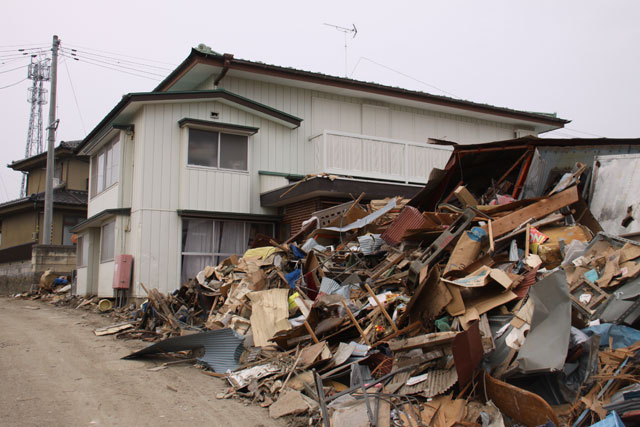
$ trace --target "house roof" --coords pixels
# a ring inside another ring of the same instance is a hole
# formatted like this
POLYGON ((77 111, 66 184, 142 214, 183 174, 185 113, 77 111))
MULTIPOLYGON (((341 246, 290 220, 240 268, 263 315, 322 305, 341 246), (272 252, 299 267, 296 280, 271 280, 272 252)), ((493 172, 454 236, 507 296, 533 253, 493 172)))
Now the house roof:
POLYGON ((568 139, 540 138, 533 136, 479 144, 458 144, 442 140, 429 140, 433 144, 448 145, 455 147, 444 169, 432 174, 429 181, 421 191, 411 200, 410 205, 426 210, 434 210, 462 181, 472 193, 483 191, 494 182, 507 178, 515 183, 519 175, 528 176, 529 168, 526 158, 530 158, 537 147, 544 147, 555 152, 569 153, 569 156, 554 156, 553 160, 557 162, 562 159, 572 165, 577 161, 584 162, 597 151, 606 153, 617 147, 621 147, 623 152, 637 152, 640 148, 640 138, 576 138, 568 139))
POLYGON ((185 91, 131 93, 124 95, 122 99, 80 143, 75 149, 77 153, 87 149, 89 143, 104 132, 111 125, 116 122, 120 115, 125 115, 125 121, 129 119, 128 115, 124 114, 134 103, 150 102, 163 102, 193 100, 213 100, 232 105, 237 108, 244 110, 291 128, 299 127, 302 119, 282 111, 222 89, 213 90, 185 91))
MULTIPOLYGON (((40 165, 41 163, 46 162, 47 151, 19 160, 14 161, 6 166, 17 171, 22 171, 31 169, 36 166, 40 165)), ((73 155, 74 150, 78 147, 82 140, 73 140, 71 141, 61 141, 59 145, 55 149, 55 155, 58 157, 67 157, 73 155)))
MULTIPOLYGON (((70 190, 62 188, 53 190, 53 198, 54 208, 57 206, 69 206, 86 207, 88 199, 88 194, 86 191, 70 190)), ((0 211, 12 208, 18 208, 23 207, 20 205, 31 206, 34 204, 44 204, 45 192, 40 192, 24 197, 5 202, 0 205, 0 211)))
POLYGON ((452 141, 437 139, 431 139, 428 141, 432 144, 454 146, 454 151, 452 157, 458 152, 469 152, 475 150, 480 150, 482 151, 500 149, 515 149, 521 147, 556 146, 561 147, 578 147, 604 145, 640 145, 640 138, 542 138, 535 136, 525 136, 525 137, 475 144, 460 144, 452 141))
POLYGON ((216 84, 227 75, 256 78, 272 82, 296 81, 298 85, 311 88, 322 89, 332 88, 336 90, 351 91, 352 96, 357 96, 353 92, 367 93, 367 97, 383 96, 417 102, 423 104, 430 104, 432 108, 461 114, 459 110, 465 110, 468 115, 482 117, 489 119, 499 117, 513 121, 546 126, 546 131, 562 127, 569 121, 557 117, 553 114, 537 113, 506 108, 422 92, 330 75, 234 58, 232 54, 219 54, 215 52, 204 52, 193 48, 190 55, 154 89, 154 92, 179 91, 196 87, 217 71, 216 84))
POLYGON ((279 207, 316 197, 337 198, 349 198, 354 194, 365 193, 368 199, 381 199, 386 197, 397 196, 408 198, 414 197, 423 187, 416 185, 339 177, 334 179, 318 176, 262 193, 260 197, 261 207, 279 207))

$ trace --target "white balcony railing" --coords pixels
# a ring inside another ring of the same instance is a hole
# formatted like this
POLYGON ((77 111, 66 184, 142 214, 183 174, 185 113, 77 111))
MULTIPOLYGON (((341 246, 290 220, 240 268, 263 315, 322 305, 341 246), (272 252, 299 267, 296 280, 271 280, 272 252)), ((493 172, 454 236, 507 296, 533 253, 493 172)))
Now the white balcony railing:
POLYGON ((314 149, 315 168, 314 173, 319 173, 323 172, 331 174, 414 183, 426 183, 432 168, 443 168, 449 159, 453 148, 449 146, 441 146, 354 134, 335 131, 325 130, 320 134, 310 138, 314 149))

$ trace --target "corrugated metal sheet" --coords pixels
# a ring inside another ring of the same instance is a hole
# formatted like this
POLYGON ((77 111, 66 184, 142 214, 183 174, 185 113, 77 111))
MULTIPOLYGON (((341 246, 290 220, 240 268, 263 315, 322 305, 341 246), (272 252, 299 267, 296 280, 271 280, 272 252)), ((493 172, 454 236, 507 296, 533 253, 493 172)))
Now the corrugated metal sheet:
POLYGON ((425 220, 419 210, 411 206, 405 206, 399 215, 381 236, 389 245, 395 246, 401 242, 406 231, 410 229, 418 229, 424 224, 425 220))
POLYGON ((406 395, 417 394, 421 394, 425 397, 432 397, 443 393, 450 389, 458 380, 458 376, 455 367, 448 370, 433 370, 428 372, 425 380, 419 383, 410 386, 406 385, 401 388, 397 393, 406 395))
POLYGON ((562 146, 548 146, 536 147, 535 151, 523 191, 522 198, 528 198, 541 196, 544 191, 560 173, 571 171, 577 161, 583 163, 587 166, 587 174, 590 174, 596 157, 602 155, 613 155, 635 153, 640 153, 640 145, 622 145, 562 146))
POLYGON ((238 367, 238 362, 243 350, 243 344, 244 338, 240 336, 230 328, 217 330, 171 338, 156 343, 144 349, 124 357, 123 359, 133 359, 148 355, 168 352, 172 352, 204 348, 205 352, 203 356, 198 360, 217 372, 226 372, 228 369, 232 371, 238 367))
POLYGON ((626 155, 615 155, 597 156, 596 159, 599 165, 594 173, 593 189, 590 202, 590 210, 606 233, 617 235, 640 232, 640 194, 637 189, 640 182, 640 154, 628 154, 626 155), (623 220, 628 216, 632 218, 624 227, 623 220))

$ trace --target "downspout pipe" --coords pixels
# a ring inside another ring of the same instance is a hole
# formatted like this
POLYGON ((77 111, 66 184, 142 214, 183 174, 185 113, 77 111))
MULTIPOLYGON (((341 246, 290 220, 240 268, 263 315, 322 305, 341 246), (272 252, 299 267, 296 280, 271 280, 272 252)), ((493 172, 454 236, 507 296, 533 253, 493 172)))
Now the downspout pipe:
POLYGON ((233 61, 233 54, 226 53, 223 55, 224 59, 223 68, 218 76, 214 82, 214 87, 217 87, 222 79, 224 78, 230 67, 231 61, 232 59, 233 61))

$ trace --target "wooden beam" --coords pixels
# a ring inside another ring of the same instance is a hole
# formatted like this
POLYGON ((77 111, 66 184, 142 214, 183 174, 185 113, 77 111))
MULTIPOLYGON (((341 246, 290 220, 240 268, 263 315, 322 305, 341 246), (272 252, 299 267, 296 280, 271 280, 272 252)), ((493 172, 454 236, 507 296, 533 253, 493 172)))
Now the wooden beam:
POLYGON ((577 202, 579 198, 577 187, 573 186, 561 192, 532 204, 503 217, 495 220, 492 224, 492 228, 494 239, 510 232, 518 227, 526 221, 532 218, 540 219, 553 212, 577 202))

